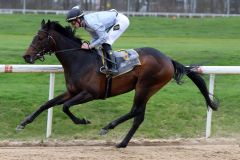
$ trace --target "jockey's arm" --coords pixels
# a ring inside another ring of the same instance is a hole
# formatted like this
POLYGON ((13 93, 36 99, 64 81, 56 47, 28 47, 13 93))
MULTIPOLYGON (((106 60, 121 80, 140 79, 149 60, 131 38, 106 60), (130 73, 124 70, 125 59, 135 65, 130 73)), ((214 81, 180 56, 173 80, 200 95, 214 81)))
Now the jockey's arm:
POLYGON ((96 36, 93 36, 93 38, 94 40, 90 43, 89 48, 91 49, 97 47, 95 46, 99 46, 107 41, 108 35, 106 31, 105 32, 105 28, 104 25, 100 24, 102 25, 95 26, 98 28, 94 29, 94 34, 91 34, 96 36))

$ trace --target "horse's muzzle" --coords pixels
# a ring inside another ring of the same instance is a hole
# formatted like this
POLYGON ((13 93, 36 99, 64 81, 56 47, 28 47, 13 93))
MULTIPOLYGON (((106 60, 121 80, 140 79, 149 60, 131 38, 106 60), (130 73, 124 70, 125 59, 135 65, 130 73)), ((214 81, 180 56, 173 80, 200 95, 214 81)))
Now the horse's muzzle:
POLYGON ((28 55, 24 55, 23 57, 26 63, 28 63, 33 64, 34 62, 33 58, 31 57, 33 56, 28 55))

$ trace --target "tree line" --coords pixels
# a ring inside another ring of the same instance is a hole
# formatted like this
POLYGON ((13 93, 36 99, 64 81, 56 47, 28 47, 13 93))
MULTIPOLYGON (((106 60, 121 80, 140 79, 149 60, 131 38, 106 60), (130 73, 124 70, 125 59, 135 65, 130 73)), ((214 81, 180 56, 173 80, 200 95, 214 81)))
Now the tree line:
POLYGON ((108 9, 114 8, 120 11, 141 12, 168 12, 191 13, 217 13, 226 14, 230 13, 235 14, 240 14, 240 0, 36 0, 10 0, 8 1, 4 0, 0 0, 0 9, 6 8, 11 9, 19 9, 24 8, 24 4, 26 9, 30 9, 53 10, 67 10, 71 8, 76 5, 81 5, 84 10, 91 11, 107 10, 108 9))

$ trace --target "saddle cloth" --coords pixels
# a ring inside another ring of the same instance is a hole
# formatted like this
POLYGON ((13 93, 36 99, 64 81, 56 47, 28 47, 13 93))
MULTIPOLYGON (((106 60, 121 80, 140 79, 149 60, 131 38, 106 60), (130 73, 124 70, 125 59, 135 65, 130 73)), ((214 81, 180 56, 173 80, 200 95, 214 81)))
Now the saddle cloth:
MULTIPOLYGON (((141 65, 141 62, 140 62, 138 53, 133 49, 129 49, 125 50, 126 49, 120 49, 122 50, 114 51, 113 54, 114 58, 115 56, 115 61, 119 72, 118 73, 117 75, 113 75, 113 77, 115 77, 126 73, 130 71, 136 66, 141 65)), ((103 72, 100 70, 103 74, 105 72, 103 72)))

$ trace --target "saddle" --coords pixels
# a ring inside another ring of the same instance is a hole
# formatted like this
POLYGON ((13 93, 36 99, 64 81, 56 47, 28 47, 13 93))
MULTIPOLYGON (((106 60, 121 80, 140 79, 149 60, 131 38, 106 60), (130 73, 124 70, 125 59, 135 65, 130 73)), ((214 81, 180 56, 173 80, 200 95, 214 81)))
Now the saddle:
MULTIPOLYGON (((113 52, 113 56, 114 56, 116 65, 119 72, 115 75, 111 75, 114 77, 119 76, 126 73, 130 71, 136 66, 141 65, 141 62, 140 62, 138 53, 133 49, 129 49, 125 50, 126 49, 120 49, 122 50, 115 51, 113 52)), ((106 61, 105 59, 102 59, 103 63, 103 66, 100 68, 100 72, 107 75, 105 67, 106 61)))

